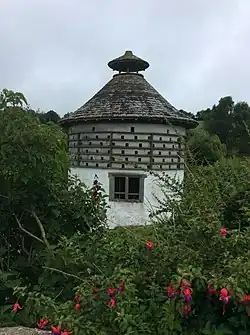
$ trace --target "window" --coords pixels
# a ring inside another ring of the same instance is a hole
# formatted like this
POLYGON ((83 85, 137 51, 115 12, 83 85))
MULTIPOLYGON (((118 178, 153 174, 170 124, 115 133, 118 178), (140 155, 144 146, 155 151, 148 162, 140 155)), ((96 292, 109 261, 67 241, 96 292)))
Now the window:
POLYGON ((131 132, 134 133, 135 129, 135 127, 131 127, 131 132))
POLYGON ((137 140, 138 138, 138 136, 134 136, 134 139, 137 140))
POLYGON ((109 177, 109 195, 110 201, 114 201, 135 202, 143 202, 144 194, 144 180, 146 176, 147 175, 134 175, 114 174, 110 174, 109 177))
POLYGON ((95 127, 92 127, 92 131, 95 132, 95 127))
POLYGON ((124 139, 124 135, 121 135, 121 139, 124 139))

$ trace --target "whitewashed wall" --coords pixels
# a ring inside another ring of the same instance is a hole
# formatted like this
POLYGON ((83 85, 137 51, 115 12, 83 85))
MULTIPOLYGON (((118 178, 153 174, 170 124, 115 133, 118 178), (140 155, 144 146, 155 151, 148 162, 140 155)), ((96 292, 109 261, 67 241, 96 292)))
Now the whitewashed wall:
MULTIPOLYGON (((159 182, 156 177, 148 174, 145 179, 144 188, 144 203, 115 202, 107 202, 110 207, 108 211, 108 223, 111 229, 117 226, 142 225, 149 221, 149 217, 150 209, 158 207, 158 203, 154 196, 156 196, 161 199, 163 198, 162 192, 159 186, 159 182)), ((92 186, 95 175, 97 175, 101 183, 107 194, 108 194, 109 190, 109 173, 121 173, 121 170, 113 170, 81 168, 72 168, 70 173, 78 175, 81 180, 88 186, 92 186)), ((170 177, 174 177, 182 181, 184 175, 184 171, 169 171, 167 172, 170 177)), ((145 174, 145 171, 140 171, 136 170, 136 174, 145 174)), ((127 171, 122 170, 123 174, 127 171)))

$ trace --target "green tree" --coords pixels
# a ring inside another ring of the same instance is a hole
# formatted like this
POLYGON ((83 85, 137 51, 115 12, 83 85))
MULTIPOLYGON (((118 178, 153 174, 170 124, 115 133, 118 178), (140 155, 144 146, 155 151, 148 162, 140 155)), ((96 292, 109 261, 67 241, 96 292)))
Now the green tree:
POLYGON ((27 111, 25 98, 19 93, 4 90, 1 96, 0 127, 0 145, 1 149, 0 162, 1 167, 0 174, 0 213, 1 221, 0 230, 1 258, 0 263, 3 270, 13 269, 22 272, 23 276, 29 275, 36 281, 42 249, 51 249, 51 245, 56 242, 62 233, 69 236, 77 231, 84 232, 102 227, 105 223, 106 214, 105 199, 100 196, 98 204, 92 196, 94 191, 87 188, 75 177, 69 176, 69 162, 67 150, 67 139, 61 128, 53 123, 42 124, 34 114, 27 111))
POLYGON ((218 136, 220 138, 221 142, 227 145, 229 139, 231 134, 233 119, 232 115, 234 106, 234 100, 233 102, 232 97, 229 96, 227 97, 221 98, 218 105, 213 107, 207 119, 205 120, 204 125, 205 130, 207 130, 210 134, 214 134, 218 136))
POLYGON ((195 129, 189 131, 188 136, 187 144, 188 160, 194 163, 204 165, 212 164, 214 163, 226 155, 226 147, 221 142, 217 135, 211 135, 206 131, 204 129, 202 123, 195 129))
POLYGON ((213 106, 212 109, 203 110, 198 112, 196 116, 197 120, 202 120, 204 125, 204 129, 209 132, 210 135, 217 135, 222 143, 226 145, 228 155, 250 155, 250 139, 249 141, 250 135, 249 129, 250 127, 250 109, 249 105, 245 102, 239 102, 235 104, 232 97, 228 96, 220 99, 218 104, 213 106))

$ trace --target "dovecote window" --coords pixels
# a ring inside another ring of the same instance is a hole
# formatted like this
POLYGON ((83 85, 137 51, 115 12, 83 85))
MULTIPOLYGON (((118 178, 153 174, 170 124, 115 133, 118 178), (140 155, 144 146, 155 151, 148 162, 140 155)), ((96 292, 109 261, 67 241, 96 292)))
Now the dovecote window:
POLYGON ((147 175, 123 174, 109 174, 109 197, 110 201, 133 202, 143 202, 144 194, 144 180, 147 175))

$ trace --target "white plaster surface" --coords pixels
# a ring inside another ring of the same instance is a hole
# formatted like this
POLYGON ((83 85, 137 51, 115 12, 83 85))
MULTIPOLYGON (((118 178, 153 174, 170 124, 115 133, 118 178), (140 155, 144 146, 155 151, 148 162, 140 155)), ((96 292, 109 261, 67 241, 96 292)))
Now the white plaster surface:
MULTIPOLYGON (((108 222, 110 229, 118 226, 141 225, 146 224, 149 220, 150 209, 156 209, 158 206, 158 202, 155 197, 163 200, 163 195, 157 178, 147 173, 147 176, 144 181, 144 203, 137 203, 119 202, 107 201, 110 208, 108 211, 108 222)), ((97 175, 99 180, 107 194, 109 193, 109 173, 122 173, 126 174, 125 170, 100 169, 84 168, 72 168, 71 173, 78 176, 86 185, 90 187, 92 186, 95 175, 97 175)), ((174 177, 181 181, 183 181, 184 171, 165 171, 170 177, 174 177)), ((134 170, 133 173, 145 175, 145 171, 134 170)))

